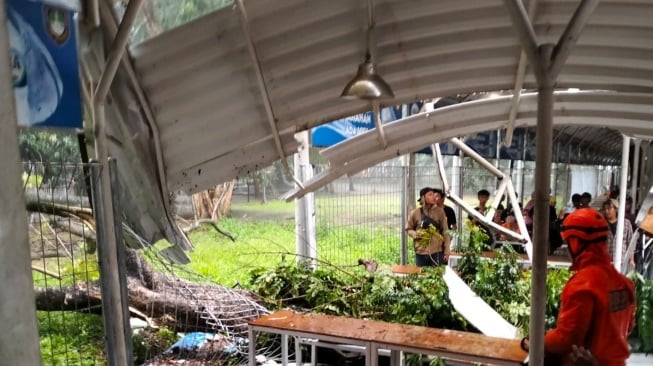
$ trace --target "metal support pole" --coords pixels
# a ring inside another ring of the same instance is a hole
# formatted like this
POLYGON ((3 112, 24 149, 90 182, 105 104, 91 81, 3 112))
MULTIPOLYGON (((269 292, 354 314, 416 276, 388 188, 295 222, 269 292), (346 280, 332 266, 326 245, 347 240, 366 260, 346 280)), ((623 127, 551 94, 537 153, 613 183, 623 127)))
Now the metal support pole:
POLYGON ((435 162, 435 167, 439 177, 442 185, 442 189, 446 196, 450 191, 450 187, 448 181, 446 177, 446 172, 444 163, 439 144, 432 144, 431 149, 435 162))
POLYGON ((638 191, 637 193, 638 188, 639 176, 640 155, 641 147, 641 139, 635 137, 634 141, 633 160, 633 171, 631 175, 631 182, 630 195, 632 199, 633 205, 631 209, 636 209, 637 205, 638 191))
POLYGON ((517 199, 522 200, 523 198, 521 195, 523 195, 523 189, 524 167, 524 161, 522 160, 516 160, 515 163, 514 177, 513 179, 515 192, 520 194, 519 198, 517 199))
POLYGON ((248 16, 245 7, 243 0, 236 0, 235 3, 239 11, 242 29, 245 36, 247 48, 251 59, 253 68, 256 75, 258 88, 265 108, 267 120, 270 127, 270 132, 272 133, 276 149, 283 167, 287 173, 300 188, 303 189, 303 183, 299 181, 291 171, 289 166, 286 160, 274 112, 272 108, 272 104, 267 85, 264 76, 258 52, 251 34, 248 16))
POLYGON ((128 365, 127 344, 123 327, 125 321, 120 297, 122 293, 118 272, 118 262, 116 238, 110 187, 105 187, 104 176, 109 176, 108 172, 102 172, 108 169, 108 164, 101 165, 96 162, 91 165, 92 195, 93 214, 96 222, 96 229, 102 300, 102 312, 106 337, 107 365, 112 366, 128 365), (107 201, 111 206, 106 207, 107 201))
MULTIPOLYGON (((402 157, 401 182, 401 206, 400 241, 401 246, 400 249, 400 264, 405 265, 408 263, 408 237, 406 231, 404 228, 407 221, 408 214, 413 205, 409 208, 410 197, 409 192, 411 192, 410 183, 410 175, 414 170, 410 170, 411 160, 411 154, 407 154, 402 157)), ((401 109, 401 115, 402 119, 408 117, 410 114, 408 104, 402 104, 401 109)))
POLYGON ((102 168, 97 173, 99 187, 95 187, 93 210, 96 216, 98 249, 102 246, 104 255, 101 256, 101 265, 104 269, 101 275, 103 296, 103 313, 107 338, 108 366, 130 365, 131 355, 128 344, 132 341, 127 339, 123 326, 128 321, 124 318, 128 315, 123 312, 122 297, 118 270, 119 266, 117 237, 111 188, 111 178, 109 172, 109 157, 106 118, 104 102, 114 78, 129 38, 130 31, 142 4, 144 0, 131 0, 128 5, 109 53, 105 66, 94 94, 93 109, 93 115, 96 157, 102 168))
POLYGON ((381 119, 380 105, 378 101, 372 101, 373 117, 374 124, 377 131, 379 141, 382 145, 384 149, 387 147, 387 142, 381 119))
POLYGON ((551 62, 548 66, 549 74, 552 78, 556 78, 564 65, 573 48, 580 36, 585 25, 598 5, 599 0, 583 0, 577 8, 554 48, 550 58, 551 62))
POLYGON ((24 194, 21 182, 17 133, 17 123, 11 73, 8 35, 7 30, 6 5, 4 0, 0 0, 0 74, 0 172, 0 201, 2 205, 0 212, 0 272, 0 298, 2 302, 0 309, 0 322, 4 330, 0 333, 0 346, 1 364, 22 365, 41 365, 33 286, 33 281, 30 263, 30 255, 24 194))
POLYGON ((122 334, 124 335, 127 364, 129 365, 133 364, 133 359, 132 334, 129 316, 129 298, 126 275, 126 250, 123 239, 122 232, 122 209, 120 205, 120 184, 117 167, 117 163, 116 159, 110 158, 108 164, 111 186, 113 209, 114 225, 115 239, 117 244, 116 249, 117 263, 118 261, 117 276, 119 281, 121 310, 123 315, 122 334))
MULTIPOLYGON (((458 162, 454 161, 454 166, 456 166, 456 162, 458 168, 457 189, 452 191, 456 192, 457 196, 464 200, 464 154, 461 150, 457 157, 457 161, 458 162)), ((463 220, 462 213, 462 209, 459 205, 454 205, 457 218, 458 223, 459 221, 458 230, 458 234, 460 238, 462 236, 463 230, 464 225, 462 225, 463 220)))
MULTIPOLYGON (((552 123, 553 119, 553 81, 544 74, 539 79, 537 120, 536 137, 536 164, 537 168, 535 174, 535 198, 533 236, 532 281, 530 327, 530 357, 534 365, 541 365, 544 358, 544 346, 546 299, 546 286, 548 251, 549 235, 549 204, 551 173, 551 163, 552 153, 551 144, 553 133, 552 123)), ((553 44, 546 44, 539 47, 540 63, 546 63, 550 62, 553 49, 553 44)), ((544 70, 548 69, 546 64, 544 70)))
POLYGON ((622 155, 620 177, 620 190, 618 215, 615 239, 615 251, 613 254, 613 263, 616 269, 621 272, 622 268, 623 233, 624 228, 625 212, 626 187, 628 182, 628 163, 630 148, 630 137, 623 135, 622 155))
POLYGON ((551 195, 555 196, 557 195, 558 187, 558 165, 556 162, 552 162, 551 173, 552 171, 551 177, 553 184, 553 188, 551 194, 551 195))
MULTIPOLYGON (((315 232, 315 204, 314 193, 310 192, 301 198, 295 200, 296 243, 297 263, 304 262, 314 269, 317 265, 317 256, 315 232)), ((294 136, 299 143, 298 151, 294 156, 294 174, 303 182, 312 178, 312 168, 310 164, 309 153, 309 140, 308 131, 301 131, 294 136)))
POLYGON ((408 242, 406 230, 404 230, 407 221, 408 213, 408 182, 409 168, 406 163, 401 170, 401 214, 401 242, 400 263, 405 266, 408 262, 408 242))
POLYGON ((130 0, 117 33, 108 55, 105 67, 99 80, 98 86, 95 91, 95 97, 96 101, 103 101, 108 93, 128 41, 130 32, 139 10, 144 0, 130 0))
POLYGON ((501 179, 505 178, 505 174, 496 167, 489 162, 465 143, 457 138, 453 138, 449 140, 452 144, 460 149, 466 155, 470 157, 476 161, 491 173, 501 179))

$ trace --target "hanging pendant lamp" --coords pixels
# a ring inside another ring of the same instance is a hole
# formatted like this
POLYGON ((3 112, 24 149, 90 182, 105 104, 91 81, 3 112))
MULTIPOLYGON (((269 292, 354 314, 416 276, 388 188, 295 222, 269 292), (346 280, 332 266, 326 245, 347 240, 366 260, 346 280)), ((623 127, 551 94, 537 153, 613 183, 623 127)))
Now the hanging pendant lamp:
POLYGON ((349 100, 360 99, 367 100, 390 99, 394 98, 394 94, 391 87, 381 76, 376 73, 376 65, 371 58, 370 45, 374 27, 373 5, 371 0, 368 3, 368 24, 365 61, 358 66, 358 70, 356 76, 347 83, 341 94, 341 98, 349 100))

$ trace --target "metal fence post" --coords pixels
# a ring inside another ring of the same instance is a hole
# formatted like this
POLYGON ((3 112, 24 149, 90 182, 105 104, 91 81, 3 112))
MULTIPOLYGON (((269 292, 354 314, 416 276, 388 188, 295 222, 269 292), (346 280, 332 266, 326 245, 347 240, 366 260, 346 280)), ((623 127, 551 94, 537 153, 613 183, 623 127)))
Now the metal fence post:
POLYGON ((102 303, 102 310, 106 340, 107 366, 118 366, 127 365, 127 351, 125 347, 123 317, 122 308, 119 297, 121 296, 118 277, 118 264, 117 251, 110 246, 114 239, 108 237, 110 230, 104 225, 107 214, 111 215, 113 212, 109 213, 105 212, 104 202, 108 201, 111 197, 103 197, 103 191, 101 175, 103 169, 109 165, 102 165, 95 161, 91 163, 91 187, 93 207, 93 213, 96 224, 97 248, 99 263, 102 303))
POLYGON ((407 165, 403 165, 401 171, 401 220, 400 227, 401 249, 400 260, 402 265, 406 265, 408 257, 407 240, 407 235, 404 226, 407 221, 407 217, 408 215, 407 211, 408 195, 408 178, 409 170, 407 165))
POLYGON ((112 202, 116 242, 116 251, 118 267, 117 272, 120 290, 120 297, 121 309, 123 321, 124 345, 127 363, 129 365, 133 364, 133 352, 129 311, 129 297, 126 276, 126 249, 124 244, 122 226, 122 210, 120 204, 120 196, 121 188, 118 175, 117 162, 115 158, 109 158, 109 173, 111 185, 112 202))

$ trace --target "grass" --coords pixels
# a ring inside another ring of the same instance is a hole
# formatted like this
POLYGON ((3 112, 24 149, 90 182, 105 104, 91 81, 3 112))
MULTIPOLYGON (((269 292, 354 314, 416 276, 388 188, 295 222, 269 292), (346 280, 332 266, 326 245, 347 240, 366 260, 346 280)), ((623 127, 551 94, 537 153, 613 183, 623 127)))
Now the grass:
POLYGON ((103 324, 101 316, 68 312, 53 312, 37 311, 39 328, 42 365, 49 366, 79 365, 81 366, 106 364, 103 348, 104 336, 103 329, 103 324))
POLYGON ((250 270, 261 267, 267 267, 277 263, 284 256, 292 256, 295 250, 295 242, 294 223, 264 222, 255 223, 228 218, 224 218, 219 223, 220 228, 232 234, 237 241, 233 242, 226 237, 218 233, 209 226, 204 226, 188 235, 195 248, 189 255, 192 261, 189 265, 189 269, 228 287, 237 283, 242 284, 248 283, 250 270))
MULTIPOLYGON (((224 286, 229 287, 239 284, 247 289, 250 278, 250 271, 261 267, 270 269, 276 267, 282 259, 295 258, 295 242, 294 203, 274 200, 264 204, 257 202, 240 202, 236 200, 232 206, 232 218, 222 218, 218 224, 220 228, 232 234, 237 241, 233 242, 207 225, 191 232, 189 237, 195 248, 189 255, 191 259, 188 269, 224 286)), ((388 195, 360 195, 346 198, 338 197, 317 197, 318 212, 329 213, 318 218, 317 232, 318 256, 319 261, 345 266, 356 266, 357 258, 374 258, 380 263, 398 263, 400 243, 398 234, 401 229, 399 198, 388 195)), ((93 365, 105 363, 102 339, 102 317, 69 312, 39 312, 42 357, 44 365, 93 365)), ((37 272, 33 273, 35 286, 59 287, 72 284, 78 281, 92 281, 98 278, 97 257, 93 256, 82 260, 51 259, 46 261, 40 261, 38 265, 61 275, 61 281, 43 275, 37 272)), ((166 243, 157 243, 156 247, 165 247, 166 243)))
MULTIPOLYGON (((188 253, 192 260, 188 267, 192 270, 216 282, 228 287, 238 284, 245 286, 249 283, 250 271, 257 268, 273 268, 284 258, 293 258, 295 251, 295 233, 294 224, 285 222, 250 222, 228 218, 224 218, 218 223, 222 229, 231 233, 235 237, 236 242, 231 241, 208 226, 204 226, 189 235, 195 247, 195 251, 188 253)), ((357 258, 373 258, 382 263, 397 263, 399 259, 399 238, 389 237, 388 228, 380 227, 373 231, 349 227, 340 227, 331 230, 327 225, 318 225, 317 235, 318 247, 318 257, 319 261, 342 265, 356 265, 357 258)))

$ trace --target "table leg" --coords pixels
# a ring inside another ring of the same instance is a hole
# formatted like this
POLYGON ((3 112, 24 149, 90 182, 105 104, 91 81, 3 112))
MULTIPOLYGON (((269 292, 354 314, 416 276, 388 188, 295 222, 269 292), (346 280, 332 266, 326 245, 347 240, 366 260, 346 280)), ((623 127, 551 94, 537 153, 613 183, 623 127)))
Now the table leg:
POLYGON ((288 336, 287 334, 283 334, 281 335, 282 339, 282 366, 287 366, 288 362, 288 336))
POLYGON ((295 362, 296 366, 302 366, 303 362, 302 357, 301 345, 299 337, 294 337, 295 341, 295 362))
POLYGON ((368 342, 366 345, 366 358, 365 362, 366 366, 378 366, 378 347, 376 344, 372 342, 368 342))
POLYGON ((248 353, 249 359, 249 366, 256 366, 255 354, 256 350, 256 334, 252 328, 252 326, 248 327, 248 339, 249 355, 248 353))
POLYGON ((403 352, 396 350, 392 349, 391 351, 390 358, 390 365, 393 366, 403 366, 403 352))

